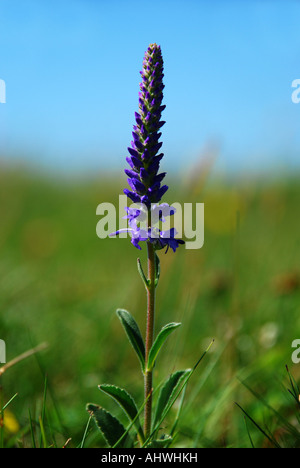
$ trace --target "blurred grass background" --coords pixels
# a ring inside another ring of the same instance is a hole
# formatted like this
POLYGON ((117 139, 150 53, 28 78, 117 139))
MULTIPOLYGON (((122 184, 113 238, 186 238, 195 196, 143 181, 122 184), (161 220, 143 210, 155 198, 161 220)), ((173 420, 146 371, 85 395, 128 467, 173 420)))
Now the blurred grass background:
MULTIPOLYGON (((170 189, 164 202, 205 202, 205 246, 200 250, 179 249, 177 253, 160 253, 162 273, 157 293, 157 329, 171 321, 180 321, 184 324, 168 341, 155 369, 155 382, 158 383, 174 370, 192 367, 214 337, 215 343, 188 385, 184 408, 179 426, 178 446, 202 446, 249 447, 249 441, 242 413, 233 403, 238 403, 257 419, 275 429, 279 423, 242 383, 244 381, 276 409, 294 418, 293 407, 286 397, 284 385, 286 381, 285 364, 289 365, 295 378, 300 378, 300 367, 291 363, 291 342, 299 337, 300 270, 299 265, 300 220, 298 216, 300 200, 299 180, 297 176, 275 176, 269 179, 241 176, 215 177, 195 169, 182 178, 168 178, 170 189)), ((100 404, 121 416, 121 410, 96 388, 99 383, 112 383, 125 387, 142 403, 142 380, 137 359, 129 345, 115 313, 118 307, 126 308, 134 315, 144 331, 146 301, 144 288, 136 269, 137 256, 145 265, 146 251, 137 252, 127 239, 98 239, 96 235, 96 206, 103 201, 117 204, 124 185, 124 177, 110 173, 100 173, 90 177, 67 178, 35 172, 27 168, 17 169, 2 167, 0 178, 1 223, 0 228, 0 306, 0 337, 7 342, 7 361, 42 342, 49 343, 46 350, 12 367, 1 377, 2 399, 6 401, 18 392, 8 412, 6 437, 13 445, 18 439, 29 446, 29 412, 36 418, 42 406, 45 373, 48 379, 47 417, 59 443, 63 444, 67 437, 71 437, 73 447, 80 443, 88 418, 84 405, 90 401, 100 404)), ((87 441, 92 447, 104 444, 94 430, 87 441)), ((254 441, 259 447, 265 443, 261 434, 252 427, 251 432, 254 441)))

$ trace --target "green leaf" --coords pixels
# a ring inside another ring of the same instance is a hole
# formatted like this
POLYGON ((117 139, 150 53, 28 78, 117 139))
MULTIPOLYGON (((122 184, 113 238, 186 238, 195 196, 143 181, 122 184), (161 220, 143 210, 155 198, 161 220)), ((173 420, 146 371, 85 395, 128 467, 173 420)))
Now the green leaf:
POLYGON ((157 286, 160 276, 160 260, 158 256, 155 251, 155 286, 157 286))
POLYGON ((143 339, 139 328, 135 320, 129 312, 123 309, 118 309, 117 314, 124 328, 129 340, 137 354, 141 364, 143 373, 145 372, 145 347, 143 339))
MULTIPOLYGON (((97 405, 91 404, 87 404, 87 410, 92 417, 95 421, 99 429, 110 447, 114 446, 116 444, 126 431, 123 425, 119 421, 118 419, 113 416, 109 412, 97 405)), ((127 437, 122 439, 117 448, 123 448, 128 446, 129 438, 127 437)))
POLYGON ((186 375, 192 371, 189 369, 187 370, 178 371, 170 375, 170 376, 162 387, 158 398, 154 420, 154 427, 158 423, 164 411, 172 397, 175 393, 178 388, 186 375))
POLYGON ((173 331, 181 325, 181 323, 172 323, 165 325, 161 330, 155 340, 150 350, 148 360, 147 367, 147 371, 152 371, 153 368, 158 354, 165 341, 172 331, 173 331))
POLYGON ((149 281, 146 277, 143 270, 141 263, 139 258, 138 257, 137 262, 138 271, 142 279, 146 289, 147 291, 149 287, 149 281))
POLYGON ((146 446, 159 428, 159 427, 164 420, 171 409, 173 405, 181 393, 185 388, 189 380, 192 376, 210 349, 214 342, 213 339, 207 348, 190 371, 187 370, 185 375, 182 378, 172 393, 170 398, 158 422, 153 429, 151 434, 146 440, 142 448, 146 446))
POLYGON ((142 442, 145 440, 144 435, 138 416, 138 410, 134 400, 132 396, 125 390, 116 386, 108 384, 99 385, 99 389, 110 396, 118 402, 134 425, 142 442))

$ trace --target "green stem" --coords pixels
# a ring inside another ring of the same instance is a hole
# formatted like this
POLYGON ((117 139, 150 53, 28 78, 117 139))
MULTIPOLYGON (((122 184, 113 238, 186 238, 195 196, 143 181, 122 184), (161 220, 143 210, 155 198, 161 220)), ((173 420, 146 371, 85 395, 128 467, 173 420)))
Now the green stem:
MULTIPOLYGON (((148 276, 149 284, 147 290, 147 320, 146 333, 145 354, 146 366, 147 366, 149 353, 153 343, 154 329, 155 305, 155 251, 153 245, 149 242, 147 243, 148 257, 148 276)), ((152 390, 152 371, 148 371, 146 367, 144 380, 145 400, 147 399, 144 410, 144 430, 146 438, 149 437, 151 430, 152 396, 151 394, 152 390)))

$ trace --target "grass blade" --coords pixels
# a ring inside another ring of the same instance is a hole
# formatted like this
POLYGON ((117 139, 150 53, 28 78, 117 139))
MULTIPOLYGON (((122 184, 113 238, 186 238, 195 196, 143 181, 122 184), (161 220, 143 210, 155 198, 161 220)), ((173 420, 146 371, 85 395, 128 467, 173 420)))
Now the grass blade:
POLYGON ((241 410, 244 414, 255 426, 269 441, 275 448, 281 448, 279 444, 265 432, 253 418, 237 403, 235 403, 241 410))
POLYGON ((30 428, 32 443, 32 448, 36 448, 36 444, 34 431, 32 418, 31 413, 29 408, 29 420, 30 428))
POLYGON ((1 411, 1 412, 5 412, 4 411, 11 403, 18 395, 18 393, 16 393, 3 407, 1 411))
POLYGON ((47 375, 45 375, 44 388, 43 400, 41 413, 40 420, 41 431, 40 446, 41 447, 44 442, 43 437, 45 437, 44 427, 45 417, 46 404, 47 392, 48 379, 47 375), (43 428, 43 432, 42 430, 43 428))
POLYGON ((251 446, 254 449, 255 448, 250 432, 248 425, 247 419, 245 415, 244 418, 246 429, 250 442, 251 446))
POLYGON ((300 433, 297 429, 297 428, 291 425, 288 420, 284 417, 277 411, 265 401, 263 397, 255 392, 252 388, 248 386, 246 382, 242 381, 240 382, 262 403, 265 407, 276 415, 276 416, 287 429, 292 434, 298 439, 300 437, 300 433))
POLYGON ((41 415, 39 418, 39 422, 41 434, 41 439, 40 448, 47 448, 47 444, 45 431, 44 424, 42 417, 41 415))
POLYGON ((88 431, 92 417, 91 414, 90 416, 87 423, 83 436, 80 446, 80 448, 84 448, 85 441, 87 437, 88 431))

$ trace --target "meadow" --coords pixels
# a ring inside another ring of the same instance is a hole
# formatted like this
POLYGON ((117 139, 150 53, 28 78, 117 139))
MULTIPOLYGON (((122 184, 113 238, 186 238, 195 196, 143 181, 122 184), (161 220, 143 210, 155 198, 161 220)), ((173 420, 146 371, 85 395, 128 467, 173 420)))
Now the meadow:
MULTIPOLYGON (((299 176, 281 173, 270 177, 239 175, 228 177, 192 170, 180 178, 168 175, 169 192, 164 202, 205 202, 205 243, 202 249, 160 253, 161 277, 157 293, 157 329, 171 321, 183 322, 181 328, 170 337, 154 371, 154 380, 158 383, 174 370, 192 367, 214 338, 214 343, 188 384, 177 429, 174 447, 247 447, 300 446, 299 407, 288 389, 297 390, 286 369, 287 364, 295 381, 300 381, 300 366, 291 361, 292 341, 300 338, 300 269, 299 264, 300 224, 299 211, 300 199, 299 176)), ((126 179, 121 175, 100 172, 91 176, 46 175, 25 167, 21 169, 2 167, 0 177, 1 222, 0 227, 0 338, 6 341, 8 361, 42 343, 48 343, 46 348, 9 368, 0 378, 2 407, 14 397, 5 410, 0 440, 3 447, 62 446, 70 439, 66 447, 80 447, 84 438, 84 447, 104 447, 105 443, 92 421, 88 426, 87 402, 93 402, 104 406, 126 421, 117 405, 97 389, 100 383, 123 384, 142 405, 143 387, 136 356, 129 346, 115 312, 119 306, 132 312, 144 331, 146 302, 144 288, 136 268, 137 257, 146 262, 146 251, 138 252, 127 239, 99 239, 96 235, 96 206, 103 201, 117 204, 126 179)), ((177 405, 166 422, 166 431, 176 416, 177 405)))

